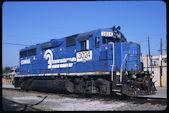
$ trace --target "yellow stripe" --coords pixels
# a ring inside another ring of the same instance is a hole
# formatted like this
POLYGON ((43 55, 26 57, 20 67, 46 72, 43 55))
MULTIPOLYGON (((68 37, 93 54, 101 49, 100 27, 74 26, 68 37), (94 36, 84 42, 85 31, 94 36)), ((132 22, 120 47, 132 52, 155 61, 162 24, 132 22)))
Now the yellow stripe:
POLYGON ((79 76, 84 75, 97 75, 110 74, 110 72, 83 72, 79 73, 53 73, 39 74, 35 74, 21 75, 17 75, 14 77, 18 77, 31 76, 58 76, 58 74, 63 75, 75 75, 79 76))

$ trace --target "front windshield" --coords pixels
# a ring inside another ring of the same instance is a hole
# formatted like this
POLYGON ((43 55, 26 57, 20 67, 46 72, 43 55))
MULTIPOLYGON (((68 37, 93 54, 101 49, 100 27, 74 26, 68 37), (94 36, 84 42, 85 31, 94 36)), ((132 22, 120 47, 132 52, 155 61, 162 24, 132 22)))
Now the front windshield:
POLYGON ((110 42, 119 42, 119 38, 107 37, 103 37, 103 44, 108 44, 110 42))
POLYGON ((110 32, 102 32, 103 40, 102 39, 103 44, 108 44, 110 42, 115 42, 113 43, 120 42, 126 42, 127 41, 123 34, 117 29, 113 29, 113 32, 111 32, 112 34, 113 35, 109 35, 110 32))
POLYGON ((125 42, 126 40, 126 39, 121 32, 117 31, 113 31, 115 32, 114 36, 119 39, 123 41, 121 42, 125 42))

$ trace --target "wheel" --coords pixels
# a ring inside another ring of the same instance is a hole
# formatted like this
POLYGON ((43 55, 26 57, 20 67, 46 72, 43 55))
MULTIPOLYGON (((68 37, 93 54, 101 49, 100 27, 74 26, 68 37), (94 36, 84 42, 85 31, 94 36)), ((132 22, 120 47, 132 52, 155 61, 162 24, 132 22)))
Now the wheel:
POLYGON ((75 87, 75 91, 73 92, 78 93, 84 93, 85 89, 85 84, 83 80, 78 80, 78 82, 76 82, 75 87))
POLYGON ((21 90, 25 90, 25 86, 23 81, 20 86, 21 90))
POLYGON ((97 79, 95 83, 95 87, 97 88, 99 93, 104 94, 110 94, 110 82, 107 80, 105 80, 100 78, 98 79, 97 79))
POLYGON ((67 80, 69 81, 66 81, 65 86, 67 91, 71 93, 75 92, 74 91, 74 85, 71 81, 67 80))

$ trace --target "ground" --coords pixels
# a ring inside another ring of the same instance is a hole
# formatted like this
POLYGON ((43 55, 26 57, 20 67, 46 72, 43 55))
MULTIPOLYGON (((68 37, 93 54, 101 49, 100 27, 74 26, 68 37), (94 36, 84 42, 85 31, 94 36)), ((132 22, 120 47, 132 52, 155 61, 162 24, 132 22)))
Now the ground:
MULTIPOLYGON (((134 111, 158 111, 165 110, 167 105, 165 104, 167 103, 162 104, 158 104, 158 103, 153 104, 148 102, 144 102, 138 103, 134 101, 130 100, 130 101, 125 99, 121 99, 114 97, 102 97, 96 96, 86 97, 81 95, 81 96, 76 95, 72 94, 67 94, 51 93, 39 92, 31 91, 27 92, 25 91, 11 90, 7 89, 3 89, 3 100, 7 99, 14 102, 21 104, 23 105, 18 109, 15 110, 17 111, 21 111, 25 109, 25 111, 34 111, 38 110, 47 111, 134 111), (36 108, 35 110, 32 108, 36 108)), ((8 106, 11 104, 7 104, 4 100, 3 103, 3 107, 5 111, 9 111, 11 109, 7 109, 7 105, 8 106)))

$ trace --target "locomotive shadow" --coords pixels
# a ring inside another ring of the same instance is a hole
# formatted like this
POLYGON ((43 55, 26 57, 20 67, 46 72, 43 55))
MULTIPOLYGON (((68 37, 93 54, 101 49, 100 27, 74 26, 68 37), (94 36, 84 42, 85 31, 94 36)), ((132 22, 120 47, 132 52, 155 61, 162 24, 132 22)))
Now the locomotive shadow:
MULTIPOLYGON (((87 99, 96 100, 105 101, 120 100, 124 101, 127 100, 131 99, 132 98, 126 95, 120 96, 122 95, 118 95, 114 93, 111 95, 96 94, 90 94, 76 93, 71 93, 67 91, 59 91, 45 90, 38 90, 38 92, 48 94, 50 95, 51 93, 52 95, 55 94, 61 96, 74 98, 77 99, 75 98, 83 99, 87 99)), ((30 90, 32 91, 36 91, 37 93, 37 90, 30 90)))

